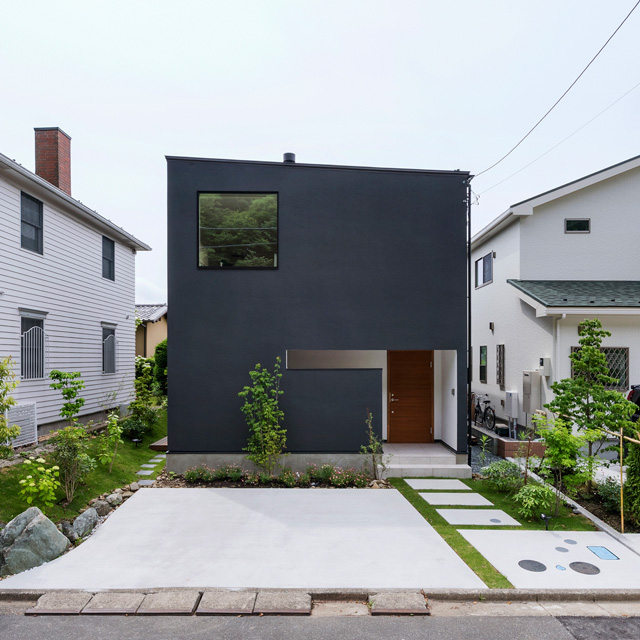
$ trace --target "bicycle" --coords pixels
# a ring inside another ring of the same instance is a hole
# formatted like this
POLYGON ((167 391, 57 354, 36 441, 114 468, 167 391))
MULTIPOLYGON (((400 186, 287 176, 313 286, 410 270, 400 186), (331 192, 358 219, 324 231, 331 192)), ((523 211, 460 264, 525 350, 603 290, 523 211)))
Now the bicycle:
POLYGON ((475 422, 477 426, 483 426, 490 430, 494 430, 496 422, 495 419, 495 410, 490 404, 490 400, 488 394, 477 394, 475 401, 475 422), (482 405, 484 405, 484 409, 483 409, 482 405))

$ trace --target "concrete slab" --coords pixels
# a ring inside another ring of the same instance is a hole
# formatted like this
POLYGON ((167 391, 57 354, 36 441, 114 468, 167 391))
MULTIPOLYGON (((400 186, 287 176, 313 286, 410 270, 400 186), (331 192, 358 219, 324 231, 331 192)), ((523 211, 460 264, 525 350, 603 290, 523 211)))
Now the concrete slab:
POLYGON ((89 614, 94 614, 105 615, 109 614, 126 615, 134 615, 138 609, 144 598, 144 594, 135 592, 103 592, 95 594, 82 611, 82 615, 89 614))
POLYGON ((160 463, 165 462, 165 459, 163 458, 157 458, 157 457, 150 460, 149 459, 149 463, 159 464, 160 463))
POLYGON ((155 469, 156 465, 151 463, 146 463, 148 464, 142 464, 140 465, 142 469, 155 469))
POLYGON ((311 615, 315 617, 338 617, 369 616, 370 613, 367 601, 348 601, 338 600, 334 601, 328 600, 314 600, 311 612, 311 615))
POLYGON ((196 590, 176 590, 174 591, 163 591, 146 595, 138 610, 138 615, 191 615, 196 609, 200 601, 201 596, 201 592, 196 590))
POLYGON ((499 571, 517 588, 544 589, 640 589, 640 557, 631 550, 604 532, 484 530, 459 530, 460 534, 466 539, 499 571), (602 546, 619 559, 608 560, 602 559, 594 551, 602 546))
POLYGON ((84 589, 88 590, 176 588, 181 587, 259 589, 263 588, 370 589, 486 588, 484 584, 398 491, 390 490, 356 489, 152 489, 136 492, 105 521, 83 544, 54 561, 2 581, 2 589, 84 589))
POLYGON ((260 591, 257 596, 254 607, 254 613, 258 615, 310 615, 311 611, 312 603, 311 595, 307 593, 302 593, 298 591, 260 591))
POLYGON ((627 543, 630 546, 640 555, 640 534, 622 534, 622 537, 627 543))
POLYGON ((438 617, 480 616, 495 617, 529 616, 540 617, 550 617, 551 615, 544 607, 534 601, 521 602, 517 601, 495 602, 469 601, 441 601, 429 599, 429 606, 431 617, 438 617))
POLYGON ((542 601, 538 603, 546 609, 550 614, 556 617, 562 616, 599 617, 609 617, 611 614, 594 602, 554 602, 542 601))
POLYGON ((451 491, 460 490, 471 491, 471 488, 459 480, 455 479, 410 479, 405 479, 405 482, 414 489, 419 491, 426 490, 451 491))
POLYGON ((432 505, 446 505, 469 506, 491 506, 494 504, 477 493, 426 493, 420 495, 425 501, 432 505))
POLYGON ((38 600, 36 606, 25 611, 25 615, 79 615, 82 610, 91 599, 94 594, 85 592, 49 592, 41 596, 38 600))
POLYGON ((145 487, 152 486, 154 483, 155 485, 155 480, 138 480, 137 483, 140 487, 145 487))
POLYGON ((136 472, 136 475, 141 476, 147 476, 152 474, 154 472, 151 470, 147 469, 143 469, 136 472))
POLYGON ((222 591, 208 590, 204 592, 196 611, 196 615, 252 615, 257 594, 257 591, 232 591, 226 590, 222 591))
POLYGON ((438 509, 437 511, 449 524, 458 525, 500 526, 521 526, 519 522, 510 516, 505 511, 494 509, 438 509))
POLYGON ((607 601, 599 600, 595 603, 610 615, 620 617, 640 617, 640 602, 636 601, 607 601))
POLYGON ((371 610, 371 615, 429 615, 425 599, 422 593, 415 591, 406 591, 386 592, 387 591, 369 596, 369 602, 371 610))

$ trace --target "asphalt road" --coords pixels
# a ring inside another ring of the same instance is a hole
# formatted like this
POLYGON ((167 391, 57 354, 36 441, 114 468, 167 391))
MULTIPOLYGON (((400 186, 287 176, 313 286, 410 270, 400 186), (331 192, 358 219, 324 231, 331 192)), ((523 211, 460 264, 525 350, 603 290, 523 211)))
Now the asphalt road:
POLYGON ((150 640, 242 640, 255 638, 261 640, 305 639, 322 640, 426 640, 583 640, 637 640, 640 636, 640 618, 605 618, 565 617, 561 618, 493 617, 414 618, 406 617, 328 617, 324 618, 304 617, 129 617, 102 616, 60 617, 30 617, 7 615, 0 617, 0 639, 5 640, 101 640, 105 639, 150 640))

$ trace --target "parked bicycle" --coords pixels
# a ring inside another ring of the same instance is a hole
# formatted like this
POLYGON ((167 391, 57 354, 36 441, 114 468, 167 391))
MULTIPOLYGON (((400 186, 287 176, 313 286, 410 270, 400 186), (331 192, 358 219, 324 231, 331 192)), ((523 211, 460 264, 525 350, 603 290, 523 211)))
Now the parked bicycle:
POLYGON ((490 430, 494 430, 496 422, 495 417, 495 411, 491 404, 488 394, 476 394, 475 403, 475 421, 476 425, 485 427, 490 430))

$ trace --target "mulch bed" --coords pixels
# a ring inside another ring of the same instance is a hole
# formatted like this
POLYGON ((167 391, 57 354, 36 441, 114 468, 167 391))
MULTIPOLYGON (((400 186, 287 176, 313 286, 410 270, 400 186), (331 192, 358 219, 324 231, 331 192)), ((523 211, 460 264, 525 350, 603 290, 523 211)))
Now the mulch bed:
MULTIPOLYGON (((579 496, 573 499, 584 508, 617 531, 620 532, 620 514, 615 514, 605 509, 597 496, 589 499, 579 496)), ((640 527, 631 523, 625 519, 624 533, 640 533, 640 527)))

